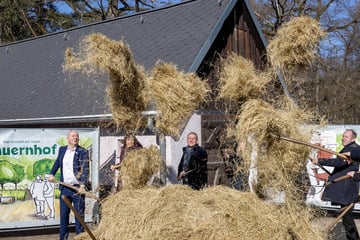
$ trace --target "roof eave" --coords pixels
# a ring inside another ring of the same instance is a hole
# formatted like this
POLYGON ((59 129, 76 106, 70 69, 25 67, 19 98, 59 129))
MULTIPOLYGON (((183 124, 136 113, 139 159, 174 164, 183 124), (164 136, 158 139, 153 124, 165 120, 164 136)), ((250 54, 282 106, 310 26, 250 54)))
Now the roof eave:
POLYGON ((73 122, 79 123, 88 122, 95 122, 100 121, 111 120, 112 118, 112 114, 100 114, 98 115, 90 115, 78 116, 60 117, 38 118, 18 119, 14 119, 0 120, 0 126, 19 125, 25 125, 44 124, 59 124, 73 122))
MULTIPOLYGON (((188 70, 190 72, 196 72, 206 55, 215 39, 218 35, 225 21, 230 14, 233 9, 238 1, 239 0, 231 0, 227 6, 226 7, 220 19, 215 27, 212 31, 197 55, 188 70)), ((258 22, 248 0, 244 0, 244 2, 252 20, 255 26, 261 40, 265 48, 267 46, 267 42, 258 22)))

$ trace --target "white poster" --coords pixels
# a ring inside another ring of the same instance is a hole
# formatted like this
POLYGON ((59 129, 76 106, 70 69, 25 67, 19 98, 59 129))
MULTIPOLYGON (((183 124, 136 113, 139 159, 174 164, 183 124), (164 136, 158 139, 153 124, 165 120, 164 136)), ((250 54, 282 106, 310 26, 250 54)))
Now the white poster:
MULTIPOLYGON (((332 205, 329 201, 322 201, 322 196, 329 174, 334 169, 331 167, 324 166, 325 170, 313 164, 309 159, 306 166, 307 168, 307 172, 309 176, 310 182, 310 186, 309 190, 307 194, 307 203, 312 205, 319 206, 325 209, 337 209, 340 207, 332 205)), ((326 127, 315 132, 311 141, 311 143, 315 144, 319 144, 320 146, 333 151, 339 152, 343 148, 342 143, 342 136, 343 132, 347 129, 352 129, 356 131, 358 135, 356 141, 359 145, 360 141, 359 135, 360 133, 360 125, 331 125, 326 127)), ((334 158, 337 157, 327 152, 319 151, 316 153, 318 158, 334 158)), ((355 211, 360 210, 360 203, 359 203, 354 206, 355 211)))
MULTIPOLYGON (((70 129, 23 129, 0 129, 0 229, 8 229, 15 227, 45 226, 50 225, 59 224, 59 193, 58 184, 51 183, 47 181, 48 175, 57 157, 59 147, 67 145, 66 135, 70 129)), ((79 131, 79 145, 83 147, 89 151, 90 163, 90 179, 95 189, 97 185, 98 172, 99 129, 73 129, 79 131)), ((59 180, 60 171, 59 169, 55 177, 59 180)), ((86 212, 91 213, 92 209, 87 209, 86 212)))

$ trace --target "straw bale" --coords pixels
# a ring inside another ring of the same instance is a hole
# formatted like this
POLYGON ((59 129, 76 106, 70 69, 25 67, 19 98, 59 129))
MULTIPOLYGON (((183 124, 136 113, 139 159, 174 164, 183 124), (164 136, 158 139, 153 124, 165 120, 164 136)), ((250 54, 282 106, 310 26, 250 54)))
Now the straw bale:
POLYGON ((66 50, 65 57, 64 70, 70 72, 79 71, 89 75, 104 72, 109 74, 110 83, 107 88, 107 93, 108 103, 112 112, 114 120, 118 127, 120 126, 133 132, 144 123, 141 118, 141 112, 146 110, 148 101, 145 89, 145 81, 146 77, 144 69, 134 62, 129 46, 123 41, 115 41, 99 33, 95 33, 84 37, 80 42, 78 52, 74 52, 74 50, 70 48, 66 50))
POLYGON ((236 54, 232 53, 226 58, 222 60, 222 66, 221 75, 219 81, 220 85, 219 96, 221 98, 237 101, 244 100, 251 98, 257 98, 264 92, 266 85, 271 81, 271 75, 266 72, 259 71, 254 67, 253 62, 240 56, 236 54))
MULTIPOLYGON (((250 193, 240 192, 230 188, 222 186, 211 187, 200 191, 194 191, 190 187, 182 185, 170 185, 159 189, 149 188, 122 191, 105 199, 102 205, 102 219, 94 234, 99 240, 108 239, 163 239, 172 240, 187 239, 192 240, 227 239, 231 240, 238 239, 323 239, 323 235, 316 227, 312 225, 310 215, 303 209, 289 214, 286 207, 278 206, 266 203, 250 193)), ((84 233, 77 236, 76 239, 89 239, 88 235, 84 233)))
POLYGON ((142 188, 147 185, 150 178, 155 174, 161 170, 162 166, 162 160, 161 155, 159 150, 156 146, 152 145, 150 147, 128 152, 124 161, 121 168, 121 176, 124 185, 122 189, 131 189, 142 188))
POLYGON ((155 101, 158 113, 155 119, 156 121, 156 127, 162 131, 165 135, 178 136, 183 126, 199 104, 206 101, 206 96, 209 91, 209 87, 206 81, 202 80, 194 73, 186 73, 179 71, 175 65, 161 62, 157 62, 152 71, 152 76, 149 80, 149 88, 151 89, 152 95, 155 101))
POLYGON ((282 25, 273 39, 268 42, 267 51, 268 60, 275 69, 287 72, 295 72, 299 70, 303 70, 307 67, 312 65, 316 59, 316 49, 318 48, 320 40, 325 36, 325 32, 322 30, 318 21, 309 17, 304 16, 292 18, 289 22, 282 25))

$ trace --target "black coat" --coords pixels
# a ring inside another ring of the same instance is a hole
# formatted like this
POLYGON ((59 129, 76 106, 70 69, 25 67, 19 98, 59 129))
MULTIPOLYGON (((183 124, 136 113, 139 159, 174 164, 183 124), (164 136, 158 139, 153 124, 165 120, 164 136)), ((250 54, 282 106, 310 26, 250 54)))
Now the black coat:
POLYGON ((190 186, 194 189, 198 190, 207 184, 207 157, 208 157, 207 153, 203 148, 196 144, 192 149, 191 151, 191 155, 188 166, 188 169, 184 169, 184 158, 186 151, 186 147, 183 148, 183 154, 178 167, 178 176, 183 171, 190 172, 185 176, 187 177, 183 180, 183 184, 186 184, 190 186))
MULTIPOLYGON (((351 149, 351 151, 350 156, 353 161, 360 162, 360 148, 354 148, 356 149, 351 149)), ((360 173, 355 173, 352 179, 355 181, 359 182, 360 180, 360 173)))
MULTIPOLYGON (((322 200, 326 201, 330 201, 334 204, 341 205, 347 205, 351 203, 356 200, 359 193, 359 188, 358 183, 351 179, 340 181, 330 185, 325 188, 322 198, 322 200)), ((326 166, 330 166, 335 167, 331 175, 328 180, 330 182, 335 179, 342 176, 346 175, 349 171, 358 171, 359 167, 359 164, 355 162, 351 162, 350 164, 346 161, 338 157, 331 159, 319 159, 319 164, 326 166)), ((353 142, 345 146, 339 153, 347 152, 351 152, 351 149, 359 148, 359 145, 353 142)))

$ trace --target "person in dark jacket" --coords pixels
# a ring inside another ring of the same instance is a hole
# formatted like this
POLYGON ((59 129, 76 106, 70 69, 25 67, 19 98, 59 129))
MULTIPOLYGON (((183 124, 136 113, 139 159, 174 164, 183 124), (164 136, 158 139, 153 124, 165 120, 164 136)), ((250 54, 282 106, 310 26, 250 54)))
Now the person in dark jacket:
MULTIPOLYGON (((326 201, 330 201, 334 205, 339 205, 343 208, 355 201, 357 199, 359 192, 359 188, 358 183, 351 179, 340 181, 330 185, 325 188, 322 198, 322 200, 326 201)), ((359 164, 355 162, 342 159, 338 157, 336 158, 323 159, 319 158, 317 163, 323 166, 330 166, 334 168, 328 180, 330 182, 339 177, 345 176, 350 172, 357 172, 359 169, 359 164)), ((346 232, 347 239, 360 239, 354 220, 352 209, 343 216, 342 221, 344 227, 346 232)), ((342 138, 342 142, 343 148, 340 152, 341 153, 351 152, 352 149, 359 149, 359 145, 355 141, 357 134, 354 130, 350 129, 346 129, 343 134, 342 138)))
POLYGON ((178 179, 184 184, 188 185, 195 190, 199 190, 204 187, 207 183, 207 159, 208 155, 206 151, 198 145, 198 135, 194 132, 190 132, 187 136, 187 146, 183 148, 183 154, 178 167, 178 179))
MULTIPOLYGON (((66 240, 69 236, 69 221, 70 209, 61 197, 64 196, 73 204, 74 208, 79 214, 84 221, 85 207, 85 195, 80 193, 85 193, 85 186, 88 185, 89 171, 89 156, 87 150, 78 145, 79 141, 79 136, 78 132, 74 130, 70 130, 67 135, 68 145, 60 147, 58 156, 50 172, 48 179, 49 182, 55 182, 55 174, 60 168, 60 181, 67 184, 72 185, 79 188, 79 192, 77 192, 71 188, 61 185, 60 186, 60 240, 66 240)), ((84 231, 82 224, 76 217, 75 220, 75 224, 76 234, 79 234, 84 231)))

